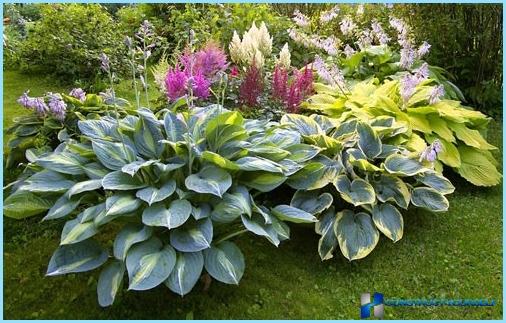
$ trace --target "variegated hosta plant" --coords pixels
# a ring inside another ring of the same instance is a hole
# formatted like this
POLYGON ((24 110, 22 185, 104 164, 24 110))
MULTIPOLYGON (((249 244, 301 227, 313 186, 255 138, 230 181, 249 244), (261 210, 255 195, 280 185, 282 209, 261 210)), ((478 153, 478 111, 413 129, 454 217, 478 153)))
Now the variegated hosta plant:
POLYGON ((33 157, 30 167, 34 174, 16 186, 17 190, 6 200, 4 210, 7 216, 19 217, 34 214, 49 209, 44 220, 68 217, 62 232, 60 246, 51 258, 47 272, 49 276, 92 270, 105 264, 98 281, 98 301, 103 306, 112 305, 126 272, 129 278, 128 289, 145 290, 164 284, 175 293, 184 295, 192 289, 204 270, 217 280, 229 284, 238 284, 246 266, 241 251, 229 238, 248 231, 266 238, 276 246, 289 237, 289 228, 284 221, 300 222, 315 222, 316 218, 308 212, 289 205, 263 205, 262 193, 271 191, 286 180, 287 176, 300 169, 299 162, 307 158, 299 137, 287 138, 285 130, 275 123, 244 120, 240 113, 228 111, 216 105, 206 108, 196 108, 184 114, 178 114, 165 110, 156 115, 146 108, 139 109, 136 116, 130 115, 122 119, 105 118, 78 122, 83 139, 80 143, 73 140, 63 143, 52 153, 33 157), (97 241, 115 241, 107 247, 101 246, 97 241))
POLYGON ((478 186, 490 186, 499 184, 502 176, 497 169, 497 162, 490 151, 498 149, 486 141, 485 136, 490 118, 479 112, 463 106, 459 101, 439 98, 435 95, 438 89, 431 77, 416 80, 417 75, 406 74, 404 78, 380 82, 376 79, 364 81, 353 84, 348 84, 349 91, 320 84, 315 84, 316 94, 310 99, 310 103, 306 105, 307 109, 319 112, 344 122, 351 118, 357 118, 365 122, 372 122, 379 117, 392 117, 398 123, 407 128, 403 134, 396 137, 395 144, 408 146, 420 153, 436 139, 441 143, 443 148, 435 165, 436 170, 442 171, 443 164, 453 169, 469 182, 478 186))
POLYGON ((297 190, 291 202, 292 206, 301 209, 318 217, 316 232, 321 235, 318 248, 322 261, 331 258, 338 244, 344 256, 350 260, 360 259, 368 255, 375 247, 379 239, 380 232, 395 242, 402 238, 404 225, 401 212, 406 212, 410 206, 422 208, 437 212, 447 211, 449 205, 445 195, 454 192, 454 186, 444 177, 433 169, 430 162, 419 160, 419 154, 397 144, 398 138, 406 134, 409 130, 404 124, 396 122, 394 117, 378 117, 367 122, 356 118, 350 118, 344 122, 318 115, 308 117, 300 115, 285 115, 281 120, 281 125, 302 134, 303 141, 312 148, 315 157, 308 161, 304 167, 289 178, 287 184, 297 190))

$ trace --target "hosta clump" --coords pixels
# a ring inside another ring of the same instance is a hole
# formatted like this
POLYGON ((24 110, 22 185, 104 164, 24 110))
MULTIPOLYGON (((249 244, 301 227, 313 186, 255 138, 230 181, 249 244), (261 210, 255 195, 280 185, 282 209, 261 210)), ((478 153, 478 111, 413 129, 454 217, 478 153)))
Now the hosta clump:
POLYGON ((316 218, 307 212, 289 205, 263 205, 262 193, 270 191, 282 184, 288 176, 300 168, 298 161, 305 158, 305 152, 296 152, 300 144, 299 137, 290 138, 277 123, 244 120, 240 113, 227 111, 219 106, 210 106, 179 115, 165 109, 157 116, 147 109, 139 109, 136 116, 131 115, 119 120, 105 118, 78 122, 84 140, 79 143, 72 139, 62 144, 53 153, 40 155, 29 167, 36 173, 17 186, 17 190, 5 201, 4 213, 8 216, 17 217, 36 214, 49 209, 44 219, 68 218, 62 232, 60 246, 51 258, 47 274, 55 275, 92 270, 105 264, 98 282, 98 299, 102 306, 111 305, 127 271, 129 289, 144 290, 164 284, 175 293, 184 295, 193 288, 204 269, 215 279, 228 284, 238 284, 245 270, 245 261, 239 248, 228 239, 241 233, 249 231, 266 238, 276 246, 289 237, 289 228, 283 221, 302 222, 315 222, 316 218), (113 245, 105 249, 94 239, 106 226, 108 232, 117 230, 113 245))
POLYGON ((321 235, 318 248, 322 261, 331 258, 338 244, 344 256, 350 260, 360 259, 368 255, 377 244, 380 232, 395 242, 402 238, 404 225, 401 210, 407 211, 410 206, 422 208, 437 212, 447 211, 449 205, 445 195, 453 192, 454 186, 439 173, 432 169, 432 163, 425 161, 419 162, 419 155, 402 146, 396 144, 397 138, 407 132, 408 128, 391 117, 379 117, 367 122, 351 116, 343 122, 333 119, 317 115, 309 117, 298 115, 285 115, 281 121, 282 125, 302 134, 305 144, 313 150, 315 156, 307 161, 304 167, 289 178, 287 184, 297 190, 290 204, 318 217, 319 221, 316 225, 316 232, 321 235))
POLYGON ((440 87, 436 85, 432 78, 420 72, 406 75, 401 79, 379 82, 375 79, 361 82, 349 86, 349 92, 344 93, 337 87, 332 88, 321 84, 315 84, 316 95, 311 98, 311 103, 305 107, 311 110, 320 112, 343 121, 353 115, 366 122, 378 117, 391 117, 409 129, 404 134, 396 138, 396 143, 405 145, 420 153, 425 149, 427 143, 431 143, 437 139, 442 145, 443 150, 436 164, 438 170, 442 170, 442 164, 452 168, 468 181, 475 185, 482 186, 498 185, 502 177, 497 168, 497 162, 490 151, 498 149, 487 142, 484 136, 490 119, 479 111, 475 111, 463 106, 457 101, 437 97, 440 87))

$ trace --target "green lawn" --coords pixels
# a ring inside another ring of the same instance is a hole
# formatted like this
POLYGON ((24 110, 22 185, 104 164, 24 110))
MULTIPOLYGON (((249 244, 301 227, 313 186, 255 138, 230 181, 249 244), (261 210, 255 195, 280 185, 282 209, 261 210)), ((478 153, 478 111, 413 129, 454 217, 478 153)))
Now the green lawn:
MULTIPOLYGON (((4 319, 298 319, 358 319, 361 292, 382 292, 386 298, 487 298, 496 300, 496 307, 483 307, 385 308, 385 319, 502 319, 502 187, 484 188, 472 187, 456 175, 448 175, 458 190, 449 198, 451 206, 448 213, 439 214, 417 211, 405 215, 405 231, 403 239, 395 244, 383 237, 371 255, 364 259, 350 263, 338 252, 335 258, 322 263, 317 252, 317 237, 311 228, 292 227, 292 239, 275 248, 267 240, 247 234, 236 239, 246 258, 246 270, 239 287, 213 282, 207 291, 202 290, 203 284, 199 282, 192 292, 183 298, 175 295, 163 286, 147 292, 122 292, 113 307, 105 309, 98 307, 95 289, 99 271, 60 277, 44 277, 48 261, 58 244, 63 221, 39 223, 40 217, 17 221, 4 218, 4 319)), ((27 86, 36 94, 55 89, 37 77, 27 77, 15 72, 5 72, 4 77, 4 129, 11 118, 24 110, 12 104, 27 86)), ((488 138, 502 150, 502 125, 498 122, 492 122, 488 138)), ((126 94, 130 93, 127 86, 123 85, 122 91, 126 94)), ((497 151, 496 155, 502 165, 502 155, 497 151)))

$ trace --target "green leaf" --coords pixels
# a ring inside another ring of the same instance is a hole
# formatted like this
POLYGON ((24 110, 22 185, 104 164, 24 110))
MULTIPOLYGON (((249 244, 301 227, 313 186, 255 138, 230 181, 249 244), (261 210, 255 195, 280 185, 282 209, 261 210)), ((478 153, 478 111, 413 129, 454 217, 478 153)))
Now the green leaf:
POLYGON ((305 144, 297 144, 289 146, 285 149, 290 152, 290 154, 287 158, 290 160, 297 161, 295 162, 302 163, 312 159, 313 158, 318 155, 318 154, 321 150, 322 149, 316 146, 305 144))
POLYGON ((210 205, 206 203, 202 203, 197 207, 193 206, 192 210, 192 214, 195 219, 198 220, 209 217, 211 214, 211 209, 210 205))
POLYGON ((245 186, 253 188, 261 192, 269 192, 273 190, 279 186, 284 183, 287 178, 282 174, 259 171, 254 172, 250 172, 244 173, 241 177, 241 181, 245 186))
POLYGON ((204 264, 204 259, 201 252, 186 253, 182 252, 178 252, 175 266, 169 277, 165 282, 171 291, 180 295, 183 296, 190 292, 197 282, 202 272, 204 264))
POLYGON ((379 239, 379 234, 371 218, 368 214, 362 212, 355 214, 349 210, 344 210, 337 214, 337 223, 335 227, 335 233, 338 240, 341 251, 348 260, 356 260, 366 257, 375 247, 379 239))
POLYGON ((410 199, 410 193, 405 183, 399 178, 393 175, 382 174, 378 179, 370 181, 374 189, 377 197, 379 201, 384 202, 391 201, 395 201, 397 205, 407 210, 410 199))
POLYGON ((358 145, 360 149, 369 159, 373 159, 380 154, 382 149, 382 145, 381 141, 372 128, 367 124, 363 122, 358 122, 356 130, 359 136, 358 145))
POLYGON ((208 273, 217 280, 227 284, 238 284, 243 275, 245 267, 244 258, 239 248, 233 243, 228 241, 224 241, 204 251, 205 267, 208 273))
POLYGON ((277 216, 280 220, 287 221, 295 223, 306 223, 317 222, 317 219, 311 214, 307 212, 297 208, 291 206, 285 205, 279 205, 271 209, 273 215, 277 216))
POLYGON ((371 204, 375 202, 375 193, 373 187, 368 182, 364 180, 359 178, 355 179, 351 182, 346 175, 339 175, 334 185, 341 195, 344 200, 356 206, 367 204, 371 204))
POLYGON ((97 242, 91 239, 89 239, 73 244, 60 246, 51 257, 46 274, 48 276, 54 276, 63 274, 83 272, 95 269, 107 261, 108 256, 106 251, 103 250, 97 242))
POLYGON ((52 200, 46 199, 38 196, 28 191, 18 190, 5 199, 3 208, 4 212, 4 216, 16 219, 21 219, 33 216, 44 212, 51 208, 54 203, 52 200))
POLYGON ((97 139, 103 139, 110 138, 114 134, 116 130, 116 126, 114 123, 104 120, 98 119, 100 120, 91 120, 79 121, 78 124, 79 129, 82 134, 90 138, 97 139))
POLYGON ((97 288, 97 292, 98 300, 100 306, 105 307, 109 306, 113 304, 116 296, 122 284, 125 271, 125 266, 122 261, 114 260, 110 263, 102 270, 98 280, 97 288))
POLYGON ((77 208, 80 203, 81 199, 73 198, 75 199, 70 199, 66 193, 58 199, 50 209, 47 214, 42 220, 50 220, 65 217, 77 208))
POLYGON ((237 111, 229 111, 220 114, 208 122, 206 127, 205 134, 208 139, 216 129, 221 126, 226 125, 238 126, 242 126, 244 122, 242 115, 237 111))
POLYGON ((149 167, 150 166, 158 163, 158 160, 151 160, 145 161, 141 160, 139 161, 135 161, 126 165, 124 165, 121 169, 122 172, 128 174, 133 177, 140 169, 149 167))
POLYGON ((167 139, 172 142, 184 141, 183 135, 188 131, 185 123, 179 119, 176 114, 170 111, 165 114, 164 123, 165 130, 167 137, 167 139))
POLYGON ((434 189, 443 194, 449 194, 454 192, 455 188, 450 181, 440 174, 434 171, 428 171, 417 175, 416 178, 419 182, 424 184, 434 189))
POLYGON ((221 197, 229 189, 232 184, 232 179, 229 173, 219 168, 213 166, 209 166, 202 169, 199 173, 191 175, 186 178, 185 183, 186 187, 190 190, 192 190, 198 193, 207 193, 215 195, 221 197))
POLYGON ((126 224, 122 229, 115 238, 113 246, 113 253, 115 258, 119 260, 124 261, 131 246, 137 243, 142 242, 147 240, 151 237, 154 229, 148 226, 132 224, 126 224))
POLYGON ((87 163, 87 159, 67 152, 62 152, 56 153, 56 152, 44 157, 40 158, 36 160, 36 163, 46 169, 61 173, 67 174, 76 175, 84 174, 83 165, 87 163))
POLYGON ((275 173, 283 173, 283 167, 277 163, 270 160, 258 157, 244 157, 239 159, 235 162, 239 167, 242 171, 263 171, 275 173))
POLYGON ((81 224, 92 220, 100 216, 104 216, 106 211, 105 207, 105 203, 103 203, 90 207, 86 209, 78 215, 77 214, 77 218, 81 224))
POLYGON ((76 219, 70 220, 66 222, 61 234, 61 240, 60 245, 73 244, 82 241, 91 237, 95 235, 98 231, 93 221, 81 223, 76 217, 76 219))
POLYGON ((264 220, 259 214, 254 214, 250 217, 242 215, 241 217, 243 224, 248 231, 252 232, 257 235, 266 237, 269 241, 277 247, 280 243, 280 239, 278 238, 278 234, 272 224, 266 224, 264 220))
POLYGON ((159 188, 153 187, 147 187, 141 190, 137 191, 136 196, 142 200, 146 202, 151 206, 154 203, 162 201, 169 197, 175 192, 176 188, 176 182, 172 179, 168 180, 163 186, 159 188))
POLYGON ((247 189, 241 186, 240 186, 230 193, 225 193, 222 200, 219 204, 215 206, 213 211, 211 215, 213 220, 218 222, 227 223, 231 222, 240 216, 244 214, 251 216, 252 212, 250 195, 247 189))
POLYGON ((324 193, 318 196, 318 190, 310 191, 298 190, 293 196, 290 205, 297 208, 309 213, 313 215, 316 215, 322 212, 331 206, 333 201, 333 196, 329 193, 324 193))
POLYGON ((372 218, 377 228, 386 236, 394 242, 398 241, 402 238, 404 225, 402 216, 398 210, 395 207, 388 203, 385 203, 374 206, 372 213, 372 218))
POLYGON ((239 166, 235 163, 225 158, 220 155, 213 152, 208 151, 204 151, 201 156, 202 159, 206 161, 210 162, 223 169, 230 170, 239 170, 239 166))
POLYGON ((170 237, 170 243, 177 250, 183 252, 197 252, 209 248, 213 237, 213 228, 212 221, 208 218, 196 221, 189 221, 184 225, 172 231, 170 237))
POLYGON ((67 180, 63 175, 53 171, 47 170, 42 171, 38 172, 26 179, 26 184, 19 188, 26 191, 35 192, 42 192, 46 193, 51 192, 60 193, 65 192, 71 187, 75 184, 75 181, 67 180))
POLYGON ((103 178, 102 183, 103 188, 107 190, 130 190, 139 189, 143 188, 147 186, 147 184, 142 182, 138 176, 131 176, 121 171, 115 171, 108 174, 103 178))
POLYGON ((483 151, 470 147, 469 147, 460 144, 458 152, 460 153, 461 161, 460 169, 458 167, 458 173, 468 181, 477 186, 490 186, 497 185, 500 183, 502 175, 497 170, 495 166, 483 151))
POLYGON ((408 176, 412 176, 427 170, 422 164, 415 160, 405 156, 399 154, 395 154, 389 156, 385 161, 384 168, 390 173, 398 174, 408 176))
POLYGON ((435 190, 431 188, 422 187, 418 187, 413 189, 411 196, 411 201, 413 205, 427 209, 432 211, 437 212, 447 211, 449 206, 449 202, 442 194, 435 190))
POLYGON ((456 137, 462 141, 468 146, 474 147, 478 149, 489 150, 498 148, 488 143, 482 136, 478 130, 467 128, 465 124, 448 121, 448 124, 455 133, 456 137))
POLYGON ((322 188, 329 184, 333 180, 326 176, 327 168, 324 164, 317 162, 310 162, 303 168, 293 175, 287 180, 287 184, 291 187, 298 190, 312 190, 322 188))
POLYGON ((91 179, 93 180, 89 180, 77 183, 71 187, 68 191, 68 194, 69 198, 75 195, 79 194, 83 192, 92 191, 96 190, 102 187, 102 180, 98 179, 91 179))
POLYGON ((297 114, 285 114, 281 119, 280 123, 283 125, 288 125, 292 129, 298 131, 301 135, 306 136, 317 134, 323 134, 324 132, 316 122, 316 121, 306 116, 297 114))
POLYGON ((97 157, 103 165, 109 169, 114 170, 121 170, 123 166, 128 164, 136 160, 136 154, 131 147, 122 143, 118 143, 110 142, 99 140, 93 140, 92 145, 94 151, 97 157))
POLYGON ((89 178, 92 179, 102 179, 105 175, 109 173, 109 170, 100 164, 96 162, 92 162, 94 163, 89 163, 83 166, 84 171, 89 178))
POLYGON ((318 244, 318 251, 322 261, 327 260, 333 258, 333 253, 338 244, 338 241, 335 232, 335 227, 337 222, 337 218, 334 207, 332 207, 326 211, 320 219, 315 225, 315 231, 321 235, 318 244))
POLYGON ((140 154, 148 158, 159 158, 164 149, 163 145, 160 141, 164 139, 164 138, 160 129, 158 121, 154 115, 150 110, 143 108, 137 110, 140 116, 140 119, 137 123, 134 134, 134 142, 140 154))
POLYGON ((142 215, 142 219, 143 223, 150 226, 154 226, 167 227, 168 229, 172 229, 178 227, 182 225, 187 221, 190 216, 192 211, 192 207, 191 203, 184 199, 182 200, 176 200, 172 201, 168 209, 167 209, 163 203, 159 203, 151 206, 145 209, 142 215))
POLYGON ((129 194, 124 194, 118 193, 106 199, 106 216, 111 216, 129 213, 134 211, 138 209, 142 205, 142 201, 129 194))

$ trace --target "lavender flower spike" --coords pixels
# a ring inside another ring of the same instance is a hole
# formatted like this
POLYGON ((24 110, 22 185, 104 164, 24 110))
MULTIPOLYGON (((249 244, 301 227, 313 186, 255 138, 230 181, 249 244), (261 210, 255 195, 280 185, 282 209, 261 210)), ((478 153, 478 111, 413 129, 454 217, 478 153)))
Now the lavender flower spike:
POLYGON ((336 86, 336 85, 340 86, 344 84, 344 77, 340 70, 335 66, 329 69, 321 57, 317 55, 315 58, 313 65, 317 72, 320 77, 331 86, 336 86))
POLYGON ((428 42, 424 41, 420 47, 418 48, 417 52, 417 56, 420 58, 426 55, 429 51, 431 47, 431 46, 428 42))
POLYGON ((69 93, 69 95, 81 101, 83 103, 86 98, 86 92, 80 88, 73 88, 69 93))
POLYGON ((48 105, 51 112, 57 120, 62 121, 65 119, 66 110, 67 106, 65 102, 63 100, 60 94, 49 93, 46 95, 50 98, 49 99, 48 105))
POLYGON ((18 98, 17 102, 21 105, 26 108, 33 108, 33 98, 32 98, 28 96, 29 90, 28 90, 24 92, 23 95, 18 98))
POLYGON ((110 70, 110 61, 108 57, 105 53, 101 53, 100 56, 101 65, 101 69, 105 72, 109 72, 110 70))
POLYGON ((445 91, 443 85, 439 85, 433 89, 429 97, 429 104, 433 105, 440 101, 443 96, 445 95, 445 91))
POLYGON ((45 102, 44 103, 44 98, 40 97, 38 97, 33 99, 33 107, 37 114, 38 114, 41 116, 45 116, 47 113, 49 109, 45 102))
POLYGON ((431 162, 431 163, 436 161, 438 155, 443 149, 443 147, 440 141, 436 139, 434 142, 422 151, 419 161, 421 162, 424 160, 431 162))

